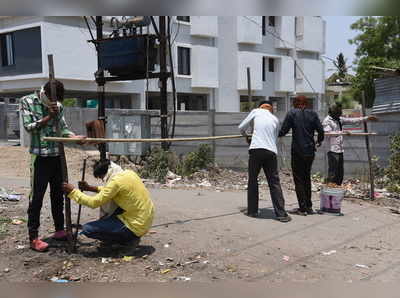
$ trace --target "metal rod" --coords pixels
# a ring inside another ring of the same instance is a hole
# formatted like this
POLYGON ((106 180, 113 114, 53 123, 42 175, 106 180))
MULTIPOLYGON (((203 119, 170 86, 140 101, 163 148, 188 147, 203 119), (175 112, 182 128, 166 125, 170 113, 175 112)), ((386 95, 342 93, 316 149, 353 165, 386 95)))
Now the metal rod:
MULTIPOLYGON (((65 218, 67 238, 68 242, 67 251, 71 253, 73 249, 72 229, 71 214, 71 204, 69 198, 64 194, 65 210, 65 218)), ((51 86, 50 95, 50 101, 57 102, 56 86, 55 79, 53 56, 51 53, 48 57, 49 74, 50 88, 51 86)), ((61 173, 63 182, 68 183, 68 173, 65 154, 63 142, 58 144, 61 167, 61 173)), ((59 123, 57 123, 57 130, 59 135, 60 130, 59 123)))
MULTIPOLYGON (((375 199, 375 191, 373 167, 372 163, 371 154, 369 135, 365 135, 365 138, 367 153, 369 167, 370 185, 370 199, 373 200, 375 199)), ((365 93, 363 90, 362 95, 362 113, 365 118, 366 115, 366 104, 365 93)), ((366 122, 364 121, 363 126, 364 124, 364 129, 365 133, 368 133, 368 127, 366 122)))
MULTIPOLYGON (((77 242, 79 227, 80 223, 81 213, 82 206, 80 203, 79 205, 77 219, 76 228, 74 238, 74 251, 76 251, 77 247, 77 242)), ((82 174, 82 178, 81 181, 85 181, 86 163, 87 159, 85 158, 83 162, 82 174)), ((81 191, 83 191, 82 188, 81 191)))

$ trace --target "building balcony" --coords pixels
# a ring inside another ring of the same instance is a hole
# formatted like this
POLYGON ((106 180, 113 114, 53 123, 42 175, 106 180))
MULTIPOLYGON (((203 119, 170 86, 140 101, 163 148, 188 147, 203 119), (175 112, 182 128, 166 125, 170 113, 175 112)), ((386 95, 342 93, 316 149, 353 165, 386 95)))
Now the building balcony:
POLYGON ((247 68, 250 67, 251 87, 252 90, 262 90, 262 60, 263 54, 255 52, 247 52, 243 51, 238 53, 238 82, 237 86, 238 90, 247 90, 247 68))
MULTIPOLYGON (((245 44, 262 44, 262 16, 237 16, 237 42, 245 44)), ((234 28, 231 29, 234 30, 234 28)))
POLYGON ((325 52, 325 28, 326 24, 324 20, 319 17, 300 16, 296 18, 295 23, 296 33, 295 31, 296 39, 296 46, 300 48, 305 51, 323 53, 325 52))
POLYGON ((218 52, 217 48, 213 47, 201 46, 195 45, 190 49, 192 50, 191 61, 192 76, 191 85, 192 88, 218 88, 218 52))
POLYGON ((190 29, 190 34, 193 36, 205 37, 212 38, 216 38, 218 35, 218 17, 216 16, 191 16, 190 19, 191 26, 190 29))
POLYGON ((277 68, 276 75, 275 84, 276 92, 293 92, 295 89, 294 66, 294 62, 292 58, 288 56, 282 56, 278 59, 275 59, 276 63, 276 70, 277 68))
POLYGON ((323 94, 325 90, 324 75, 324 65, 323 61, 319 60, 305 59, 297 59, 296 76, 296 92, 301 93, 318 93, 323 94))
MULTIPOLYGON (((275 47, 281 49, 293 49, 295 44, 295 17, 291 16, 280 16, 282 17, 277 17, 277 19, 276 28, 273 28, 274 30, 273 34, 279 37, 274 37, 275 41, 275 47)), ((269 29, 267 28, 267 30, 271 30, 269 29)))

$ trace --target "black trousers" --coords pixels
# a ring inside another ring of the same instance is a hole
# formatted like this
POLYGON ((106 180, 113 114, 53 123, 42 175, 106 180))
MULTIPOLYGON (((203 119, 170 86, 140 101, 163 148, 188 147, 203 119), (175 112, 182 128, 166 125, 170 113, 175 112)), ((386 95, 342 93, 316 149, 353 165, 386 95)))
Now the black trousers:
POLYGON ((251 149, 249 152, 248 184, 248 213, 250 214, 258 212, 259 198, 258 176, 262 167, 265 174, 269 185, 271 198, 276 216, 281 217, 287 216, 284 205, 285 203, 279 179, 277 157, 274 152, 264 149, 251 149))
POLYGON ((302 212, 309 208, 312 208, 312 204, 311 195, 312 195, 311 188, 311 170, 315 155, 307 155, 305 156, 295 152, 292 152, 291 163, 293 175, 295 186, 296 195, 298 200, 299 208, 302 212))
POLYGON ((334 183, 338 185, 341 185, 343 181, 344 173, 344 166, 343 153, 335 153, 330 151, 327 153, 328 161, 328 175, 327 182, 334 183))
POLYGON ((31 167, 31 191, 29 199, 28 218, 28 226, 30 241, 38 237, 38 232, 40 224, 40 214, 43 202, 43 200, 48 184, 50 184, 51 211, 56 231, 63 230, 64 226, 63 202, 62 179, 61 166, 60 157, 45 157, 37 156, 33 161, 31 167))

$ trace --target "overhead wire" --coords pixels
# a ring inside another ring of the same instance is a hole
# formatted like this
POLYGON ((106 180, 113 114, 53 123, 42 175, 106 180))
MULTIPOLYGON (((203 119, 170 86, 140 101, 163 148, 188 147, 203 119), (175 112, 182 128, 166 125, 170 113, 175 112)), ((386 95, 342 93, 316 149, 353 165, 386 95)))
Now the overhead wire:
MULTIPOLYGON (((272 32, 267 29, 267 25, 265 28, 265 30, 266 32, 274 36, 274 37, 287 44, 290 45, 296 49, 300 50, 301 51, 308 51, 305 49, 300 47, 295 44, 281 38, 276 32, 272 32)), ((336 62, 336 59, 330 57, 325 55, 320 55, 320 57, 324 58, 333 62, 336 62)), ((261 27, 263 26, 257 22, 256 21, 245 16, 243 16, 243 17, 252 22, 256 24, 261 27)))
POLYGON ((173 38, 172 44, 174 44, 177 37, 178 37, 180 30, 180 22, 177 22, 177 28, 174 39, 173 38))
MULTIPOLYGON (((288 44, 292 46, 297 50, 306 51, 304 48, 299 47, 296 45, 288 41, 283 39, 278 35, 277 36, 276 32, 272 32, 266 28, 268 27, 266 26, 264 27, 265 31, 275 38, 276 38, 283 42, 284 46, 287 47, 287 43, 288 44)), ((291 56, 290 56, 293 60, 295 62, 295 66, 302 74, 313 91, 316 93, 315 90, 310 81, 301 68, 296 62, 296 60, 291 56)), ((350 149, 354 152, 357 157, 358 161, 362 162, 361 156, 358 153, 355 149, 349 139, 345 141, 349 144, 350 149)), ((244 18, 254 23, 262 28, 263 27, 259 23, 252 19, 245 16, 244 17, 244 18)), ((333 61, 337 61, 336 60, 324 55, 320 55, 320 57, 333 61)), ((280 143, 280 149, 285 149, 285 145, 282 140, 278 143, 280 143)), ((286 167, 287 165, 287 161, 286 163, 285 157, 282 157, 282 162, 286 167)), ((363 165, 363 172, 367 171, 366 170, 364 163, 362 163, 363 165)))
MULTIPOLYGON (((287 56, 290 57, 294 61, 295 65, 295 66, 302 74, 308 84, 315 94, 316 93, 317 93, 311 83, 307 76, 306 76, 304 72, 298 64, 295 58, 291 56, 287 56)), ((265 32, 269 33, 272 36, 279 39, 279 40, 283 42, 285 47, 287 47, 287 41, 286 41, 279 36, 273 33, 265 27, 265 32)), ((242 16, 246 19, 254 23, 262 28, 264 28, 259 23, 252 19, 246 16, 242 16)), ((294 48, 297 49, 302 49, 300 48, 294 45, 294 48)), ((304 50, 304 49, 301 50, 305 51, 304 50)))

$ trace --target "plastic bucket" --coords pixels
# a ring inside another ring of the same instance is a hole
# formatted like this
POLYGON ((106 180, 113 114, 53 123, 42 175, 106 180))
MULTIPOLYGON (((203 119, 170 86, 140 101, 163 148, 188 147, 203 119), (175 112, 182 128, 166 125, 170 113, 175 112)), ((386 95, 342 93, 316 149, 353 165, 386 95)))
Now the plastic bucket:
POLYGON ((341 204, 344 197, 346 191, 344 189, 340 188, 333 188, 323 187, 320 193, 320 210, 324 212, 333 213, 341 213, 341 204))

